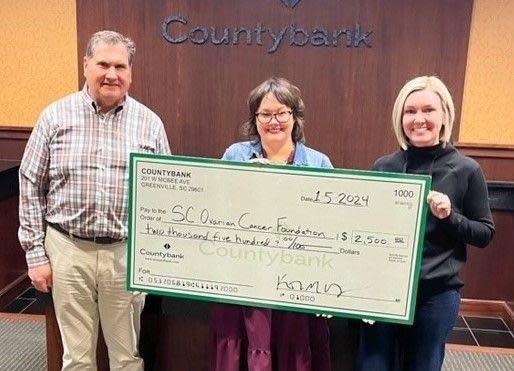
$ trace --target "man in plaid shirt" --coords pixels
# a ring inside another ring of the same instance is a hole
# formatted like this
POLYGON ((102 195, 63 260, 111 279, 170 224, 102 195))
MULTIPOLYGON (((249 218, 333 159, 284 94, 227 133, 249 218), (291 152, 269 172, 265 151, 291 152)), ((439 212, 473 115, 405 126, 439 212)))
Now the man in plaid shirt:
POLYGON ((96 369, 96 343, 100 321, 108 349, 111 369, 143 370, 143 362, 138 353, 139 318, 144 305, 144 295, 126 291, 126 249, 128 206, 128 169, 130 152, 142 152, 168 154, 170 150, 162 121, 150 109, 128 96, 135 46, 131 39, 113 31, 101 31, 94 34, 89 41, 84 59, 84 73, 86 84, 82 90, 54 102, 43 111, 29 139, 20 168, 20 220, 19 239, 26 253, 29 277, 37 290, 52 293, 63 344, 63 370, 96 369))

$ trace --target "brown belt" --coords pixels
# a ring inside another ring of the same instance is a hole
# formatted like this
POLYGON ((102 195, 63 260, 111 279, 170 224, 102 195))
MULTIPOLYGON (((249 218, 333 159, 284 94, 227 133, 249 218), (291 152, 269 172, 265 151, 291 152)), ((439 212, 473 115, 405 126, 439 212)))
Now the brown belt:
POLYGON ((105 236, 95 237, 84 237, 72 234, 67 231, 60 226, 60 225, 52 223, 46 223, 54 229, 63 234, 73 239, 78 239, 91 242, 98 244, 111 244, 121 242, 125 240, 126 239, 117 239, 110 237, 105 236))

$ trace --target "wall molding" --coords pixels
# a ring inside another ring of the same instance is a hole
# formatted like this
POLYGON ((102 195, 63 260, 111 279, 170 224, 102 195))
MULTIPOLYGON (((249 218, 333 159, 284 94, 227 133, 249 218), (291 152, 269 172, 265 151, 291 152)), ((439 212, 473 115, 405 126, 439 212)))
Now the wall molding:
POLYGON ((514 145, 506 145, 486 144, 482 144, 459 142, 454 143, 455 147, 459 149, 460 152, 467 156, 473 157, 486 158, 514 159, 514 145))
MULTIPOLYGON (((454 146, 465 155, 473 157, 499 158, 510 159, 514 159, 514 145, 481 144, 476 143, 456 142, 455 141, 454 146)), ((33 129, 32 127, 12 126, 0 126, 0 140, 7 139, 11 139, 28 140, 33 129)))
POLYGON ((0 169, 4 169, 19 164, 23 154, 24 149, 32 131, 32 127, 22 127, 0 126, 0 169))
POLYGON ((7 139, 13 139, 28 140, 33 128, 31 127, 22 127, 4 126, 0 126, 0 140, 7 139))

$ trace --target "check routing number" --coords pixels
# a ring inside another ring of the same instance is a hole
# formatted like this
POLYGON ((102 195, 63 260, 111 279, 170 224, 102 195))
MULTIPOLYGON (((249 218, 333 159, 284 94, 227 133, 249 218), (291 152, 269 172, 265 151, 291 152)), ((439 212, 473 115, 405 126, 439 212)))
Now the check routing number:
POLYGON ((412 323, 415 305, 427 208, 426 197, 430 188, 430 177, 362 171, 255 164, 185 157, 132 154, 130 172, 130 207, 128 265, 128 289, 158 294, 212 301, 357 318, 366 318, 399 323, 412 323))

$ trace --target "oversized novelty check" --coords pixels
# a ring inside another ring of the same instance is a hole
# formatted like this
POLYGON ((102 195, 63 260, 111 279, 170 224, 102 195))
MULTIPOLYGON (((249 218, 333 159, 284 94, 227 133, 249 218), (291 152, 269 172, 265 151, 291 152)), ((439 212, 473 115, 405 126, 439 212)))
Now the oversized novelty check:
POLYGON ((430 177, 359 171, 255 164, 183 157, 131 154, 130 174, 130 204, 128 278, 128 289, 150 292, 156 294, 271 308, 412 324, 413 319, 426 214, 426 197, 430 187, 430 177))

